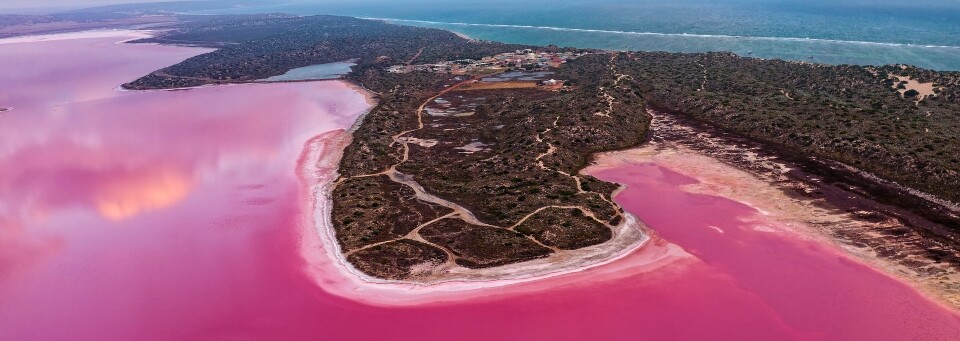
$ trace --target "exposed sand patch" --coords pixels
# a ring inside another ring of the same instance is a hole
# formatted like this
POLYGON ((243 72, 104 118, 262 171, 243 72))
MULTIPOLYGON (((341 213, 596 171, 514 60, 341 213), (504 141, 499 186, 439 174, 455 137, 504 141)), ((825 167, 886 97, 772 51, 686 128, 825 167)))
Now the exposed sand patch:
POLYGON ((421 139, 413 137, 401 137, 397 140, 404 143, 409 143, 420 146, 425 148, 429 148, 435 146, 440 142, 438 140, 428 139, 421 139))
POLYGON ((787 92, 785 90, 781 89, 780 92, 787 98, 791 100, 795 100, 795 98, 791 97, 791 95, 787 92))
POLYGON ((914 97, 916 101, 921 101, 926 98, 933 96, 936 96, 936 92, 939 87, 935 86, 935 83, 922 83, 907 76, 903 76, 894 74, 888 75, 898 81, 892 85, 899 92, 901 96, 905 96, 908 91, 913 90, 920 94, 914 97), (898 88, 900 84, 905 84, 903 89, 898 88))
POLYGON ((490 149, 485 147, 490 146, 479 141, 473 141, 463 146, 455 147, 456 150, 460 150, 460 153, 467 154, 472 154, 476 152, 485 151, 490 149))
POLYGON ((454 31, 450 31, 459 37, 463 38, 464 39, 470 40, 474 40, 474 39, 465 34, 458 32, 454 31))

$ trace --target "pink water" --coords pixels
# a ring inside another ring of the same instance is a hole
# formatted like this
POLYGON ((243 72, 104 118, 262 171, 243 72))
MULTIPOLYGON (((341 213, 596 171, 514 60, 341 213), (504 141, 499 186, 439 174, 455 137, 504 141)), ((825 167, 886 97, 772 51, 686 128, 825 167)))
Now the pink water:
POLYGON ((783 232, 774 232, 763 224, 777 224, 772 221, 765 222, 755 209, 722 197, 684 192, 680 186, 697 183, 695 179, 655 164, 631 164, 595 173, 600 179, 628 184, 629 189, 616 198, 626 209, 637 214, 663 238, 679 245, 696 257, 713 273, 729 278, 741 290, 764 303, 766 309, 794 331, 794 335, 807 339, 857 340, 907 340, 956 339, 960 334, 960 317, 920 297, 914 289, 842 254, 833 246, 811 239, 796 238, 783 232))
POLYGON ((597 173, 600 177, 632 186, 617 199, 664 237, 613 264, 537 282, 470 292, 467 300, 387 308, 333 295, 304 270, 303 240, 317 238, 303 222, 309 196, 296 172, 305 143, 342 145, 343 132, 366 107, 365 97, 339 82, 233 86, 169 92, 116 92, 115 85, 203 51, 172 47, 119 45, 102 38, 0 45, 0 107, 15 107, 0 116, 0 340, 306 340, 443 339, 662 340, 668 339, 753 340, 825 339, 836 340, 950 340, 960 334, 958 317, 920 296, 913 290, 818 243, 752 229, 737 218, 756 213, 728 199, 685 193, 679 186, 695 180, 650 164, 627 165, 597 173), (696 257, 679 255, 651 265, 651 255, 675 249, 677 244, 696 257))

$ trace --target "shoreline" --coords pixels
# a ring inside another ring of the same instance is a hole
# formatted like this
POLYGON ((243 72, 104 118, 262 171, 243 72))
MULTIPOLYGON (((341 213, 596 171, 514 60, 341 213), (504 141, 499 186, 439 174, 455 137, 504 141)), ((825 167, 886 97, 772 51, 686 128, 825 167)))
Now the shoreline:
MULTIPOLYGON (((625 212, 626 219, 620 226, 621 232, 633 225, 649 236, 618 251, 608 242, 597 246, 608 249, 597 258, 590 258, 586 261, 567 260, 557 267, 551 257, 481 270, 453 271, 449 277, 430 278, 426 281, 414 281, 384 280, 363 274, 347 262, 336 241, 330 218, 331 199, 330 192, 338 176, 336 172, 343 149, 352 141, 352 135, 344 130, 331 153, 328 146, 307 146, 304 150, 305 156, 299 170, 307 175, 313 169, 333 170, 330 174, 303 183, 310 189, 310 218, 306 226, 312 226, 317 239, 316 244, 303 249, 303 255, 310 265, 310 277, 326 292, 372 305, 393 306, 432 304, 475 299, 482 296, 512 294, 526 291, 524 284, 541 285, 536 290, 544 290, 552 279, 597 270, 602 271, 608 267, 622 267, 619 261, 639 254, 647 262, 633 265, 651 271, 691 255, 674 245, 675 250, 665 252, 655 244, 665 244, 633 214, 625 212), (497 293, 491 293, 490 289, 497 289, 497 293), (327 261, 317 260, 318 255, 327 261)), ((715 192, 716 188, 698 188, 694 184, 690 191, 724 196, 752 207, 765 217, 771 218, 791 228, 779 231, 790 233, 797 238, 817 240, 853 260, 868 266, 876 271, 906 284, 930 300, 947 309, 956 309, 947 295, 912 277, 902 275, 902 270, 879 257, 855 249, 832 236, 806 224, 802 214, 791 216, 779 207, 780 199, 775 203, 757 202, 735 192, 715 192)), ((625 162, 636 162, 638 158, 622 157, 640 151, 666 148, 656 141, 649 141, 643 145, 625 150, 597 153, 592 158, 592 164, 581 172, 587 174, 607 166, 605 162, 620 158, 625 162)), ((792 201, 776 184, 765 181, 752 172, 693 150, 671 145, 673 152, 693 154, 750 176, 754 182, 764 184, 762 193, 779 193, 783 203, 792 201)), ((354 83, 344 81, 364 95, 369 104, 375 105, 375 97, 354 83)), ((799 213, 828 215, 840 221, 854 221, 847 217, 838 217, 836 213, 810 212, 803 211, 799 213)), ((354 128, 362 122, 364 114, 358 117, 354 128)), ((613 196, 625 189, 622 185, 613 196)))
MULTIPOLYGON (((640 164, 649 163, 662 166, 679 173, 697 179, 699 183, 682 186, 689 193, 717 196, 735 201, 756 210, 757 216, 743 219, 744 223, 755 222, 759 219, 772 223, 761 232, 789 234, 793 238, 814 241, 830 248, 848 260, 861 264, 887 277, 904 284, 928 300, 944 309, 957 313, 957 308, 954 297, 938 288, 908 275, 904 266, 893 263, 870 252, 846 243, 816 227, 805 216, 845 219, 827 210, 805 206, 788 199, 785 193, 779 193, 779 199, 766 203, 762 202, 781 190, 750 172, 685 147, 651 144, 632 149, 603 153, 598 164, 590 166, 596 170, 613 169, 626 164, 640 164), (745 193, 754 190, 751 185, 765 186, 767 190, 752 195, 745 193), (676 160, 684 157, 686 161, 676 160), (732 185, 731 180, 738 182, 732 185)), ((715 228, 720 234, 725 231, 715 228)))
MULTIPOLYGON (((423 281, 389 280, 372 277, 357 270, 345 258, 336 239, 331 219, 332 198, 331 192, 339 175, 337 171, 344 149, 352 140, 352 132, 362 121, 369 109, 360 115, 351 129, 324 133, 316 136, 305 145, 297 168, 307 196, 303 201, 308 205, 302 226, 309 227, 300 232, 304 236, 311 234, 316 238, 304 238, 301 252, 307 264, 307 274, 322 290, 335 295, 373 305, 392 306, 414 304, 427 304, 469 299, 490 295, 487 289, 498 289, 498 295, 508 286, 523 291, 522 284, 543 283, 549 280, 597 269, 628 257, 643 258, 642 264, 631 264, 640 268, 655 268, 669 264, 671 260, 690 256, 676 246, 666 245, 650 230, 632 214, 625 212, 626 219, 618 225, 611 240, 601 244, 529 261, 482 269, 453 268, 440 275, 428 276, 423 281)), ((364 95, 371 108, 376 104, 375 95, 348 81, 343 82, 364 95)))
POLYGON ((678 249, 653 247, 657 240, 650 234, 643 234, 648 230, 631 213, 619 227, 617 237, 605 243, 582 249, 579 255, 570 253, 485 269, 455 269, 442 276, 426 281, 404 281, 379 279, 362 273, 347 262, 336 241, 332 225, 330 221, 331 198, 330 193, 336 174, 321 175, 317 170, 328 170, 337 165, 342 152, 341 146, 345 147, 352 137, 344 130, 333 144, 336 149, 335 157, 330 157, 329 144, 317 145, 316 141, 305 150, 300 170, 302 174, 312 174, 319 175, 316 180, 306 177, 311 208, 307 223, 302 225, 312 227, 308 231, 316 235, 315 244, 306 243, 303 253, 311 268, 310 275, 325 292, 374 305, 399 305, 436 303, 457 300, 476 299, 471 294, 487 296, 485 289, 489 289, 526 284, 583 272, 612 263, 632 255, 643 254, 650 257, 648 265, 664 265, 668 263, 663 261, 686 253, 678 249), (332 273, 342 278, 338 281, 330 279, 332 273), (643 236, 635 239, 625 238, 638 235, 643 236))
MULTIPOLYGON (((313 238, 304 238, 301 252, 307 264, 306 275, 324 292, 372 306, 396 307, 442 304, 498 298, 544 291, 559 286, 585 284, 611 280, 611 276, 627 276, 631 274, 652 272, 667 266, 683 266, 685 260, 696 260, 680 247, 659 238, 654 230, 641 244, 613 257, 584 266, 579 264, 563 269, 551 269, 544 273, 523 273, 509 277, 459 279, 427 283, 385 280, 370 277, 356 270, 345 260, 336 243, 329 220, 329 194, 342 150, 352 138, 346 130, 337 130, 333 139, 322 141, 330 132, 319 135, 307 145, 299 163, 302 180, 317 180, 304 183, 310 208, 304 216, 303 233, 313 238), (595 271, 604 276, 592 276, 595 271)), ((689 149, 665 147, 654 142, 637 148, 596 154, 594 163, 583 171, 591 173, 623 163, 655 162, 687 174, 696 173, 701 183, 685 186, 688 192, 722 196, 756 209, 758 218, 774 223, 764 232, 789 234, 791 238, 814 241, 827 247, 845 258, 868 267, 878 273, 905 284, 927 299, 948 310, 956 311, 944 297, 920 283, 900 275, 882 259, 859 253, 807 223, 802 217, 811 214, 825 214, 819 211, 811 212, 794 206, 780 207, 781 201, 765 202, 752 199, 767 198, 781 190, 747 171, 689 149), (746 181, 765 190, 745 198, 744 193, 753 191, 754 187, 739 188, 723 181, 724 177, 746 181), (678 165, 677 160, 670 161, 670 155, 680 155, 688 161, 678 165), (703 162, 689 162, 690 156, 703 162), (659 157, 663 160, 649 160, 659 157)), ((531 266, 528 262, 515 264, 519 268, 531 266)), ((753 217, 744 222, 756 221, 753 217)))
MULTIPOLYGON (((620 249, 611 249, 612 240, 589 249, 585 256, 572 253, 550 257, 481 270, 453 271, 449 278, 439 278, 424 282, 383 280, 362 274, 346 262, 333 234, 329 218, 329 194, 343 150, 352 138, 349 133, 362 122, 367 112, 359 115, 349 131, 341 131, 335 142, 333 153, 322 153, 330 146, 321 146, 322 151, 298 163, 298 172, 306 173, 304 166, 316 160, 314 167, 326 167, 332 161, 334 178, 328 181, 304 182, 312 194, 310 200, 304 201, 313 204, 308 215, 324 213, 310 219, 313 232, 320 240, 321 255, 333 255, 331 264, 336 273, 344 277, 340 283, 349 283, 349 287, 333 288, 340 296, 373 304, 396 305, 468 299, 460 296, 463 292, 481 294, 485 289, 519 285, 583 272, 607 265, 636 254, 659 255, 648 259, 648 266, 663 266, 678 255, 656 249, 656 236, 633 215, 625 212, 627 219, 618 226, 621 234, 637 231, 646 231, 648 235, 623 245, 620 249), (386 296, 393 295, 377 302, 367 302, 360 296, 371 291, 378 291, 386 296), (580 256, 588 257, 584 263, 580 256), (556 261, 564 262, 557 267, 556 261)), ((828 233, 824 229, 807 226, 804 231, 793 231, 802 236, 819 238, 842 251, 852 259, 859 261, 887 275, 907 283, 932 300, 944 306, 960 304, 960 294, 943 292, 942 288, 930 283, 911 268, 877 255, 875 251, 855 245, 828 233)), ((66 39, 102 38, 130 35, 138 37, 152 35, 152 31, 115 29, 85 31, 48 35, 26 36, 0 39, 0 44, 52 41, 66 39)), ((236 82, 175 89, 155 89, 162 91, 174 91, 230 85, 306 82, 339 81, 361 94, 372 108, 376 102, 376 95, 353 82, 341 79, 271 82, 236 82)), ((752 175, 769 186, 773 190, 783 190, 777 185, 766 181, 752 171, 728 164, 734 168, 752 175)), ((741 197, 729 196, 766 214, 772 211, 741 197)), ((316 146, 307 144, 302 152, 307 156, 316 146)), ((955 272, 948 283, 956 286, 958 276, 955 272)), ((626 152, 650 147, 650 141, 626 152)), ((118 91, 155 91, 125 89, 118 87, 118 91)), ((308 263, 314 255, 303 254, 308 263)), ((9 112, 12 108, 0 108, 0 113, 9 112)), ((607 152, 593 155, 595 161, 607 152)), ((318 282, 323 290, 330 289, 318 282)), ((712 158, 720 163, 724 160, 712 158)), ((316 137, 327 136, 328 132, 316 137)))
MULTIPOLYGON (((0 301, 0 340, 82 338, 102 340, 173 339, 429 339, 462 340, 532 339, 611 340, 635 338, 662 339, 908 339, 941 340, 960 333, 960 318, 871 270, 869 276, 888 290, 871 290, 872 282, 846 281, 848 274, 864 274, 864 266, 849 261, 850 270, 837 252, 815 252, 826 248, 789 239, 786 246, 814 246, 814 257, 771 262, 778 255, 807 250, 737 238, 748 252, 737 252, 735 241, 725 240, 741 227, 717 223, 727 232, 722 236, 686 217, 701 214, 721 216, 733 212, 696 204, 687 206, 670 194, 685 189, 672 184, 669 192, 647 191, 646 183, 662 183, 655 174, 620 170, 630 188, 604 185, 604 192, 614 192, 617 202, 653 228, 643 245, 606 264, 541 279, 506 283, 495 281, 423 287, 366 283, 341 270, 332 248, 324 244, 315 221, 323 219, 324 185, 336 180, 341 149, 351 142, 350 130, 363 120, 376 96, 355 92, 349 83, 274 84, 255 87, 214 87, 178 93, 132 93, 112 91, 117 84, 142 71, 193 54, 175 47, 116 45, 104 38, 38 44, 37 57, 16 54, 27 46, 5 45, 13 70, 39 68, 10 94, 18 102, 0 104, 37 114, 0 116, 0 126, 10 131, 12 169, 3 175, 18 191, 6 192, 2 201, 14 207, 14 235, 4 263, 17 265, 0 301), (702 251, 722 241, 741 258, 704 257, 702 251), (665 225, 700 236, 701 246, 689 246, 665 225), (72 50, 70 57, 36 65, 43 56, 56 56, 72 50), (103 208, 104 203, 130 208, 118 216, 103 208), (649 209, 630 198, 663 204, 664 209, 649 209), (16 180, 39 172, 38 180, 24 185, 16 180), (836 270, 818 280, 806 281, 828 268, 836 270), (53 200, 22 200, 39 195, 53 200), (64 112, 78 119, 64 122, 64 112), (51 83, 50 71, 62 76, 51 83), (61 186, 79 182, 88 186, 61 186)), ((1 75, 17 85, 22 77, 15 72, 1 75)), ((755 237, 775 237, 768 233, 747 231, 755 237)))
POLYGON ((369 108, 359 115, 349 130, 352 133, 362 122, 370 111, 376 106, 378 102, 377 98, 379 95, 365 88, 363 85, 347 79, 329 79, 320 81, 341 81, 351 89, 364 96, 369 108))
MULTIPOLYGON (((308 201, 314 205, 312 224, 321 241, 320 247, 333 262, 335 272, 357 285, 356 289, 397 291, 414 289, 416 296, 432 296, 439 293, 450 293, 462 291, 475 291, 537 281, 583 271, 619 260, 641 249, 651 241, 649 230, 631 214, 625 213, 625 219, 614 232, 614 238, 602 244, 518 263, 483 269, 470 269, 461 267, 446 269, 445 276, 436 276, 426 281, 403 281, 379 279, 365 274, 355 269, 344 257, 336 241, 330 218, 332 182, 338 177, 337 168, 344 149, 352 139, 351 133, 360 125, 367 114, 377 103, 377 95, 357 83, 341 78, 336 79, 275 81, 238 81, 179 88, 151 89, 128 89, 119 84, 114 90, 123 92, 160 91, 182 91, 198 89, 208 89, 223 86, 338 81, 362 95, 370 108, 360 114, 348 130, 325 132, 308 141, 298 163, 298 171, 302 182, 309 185, 312 196, 308 201), (333 169, 333 178, 321 177, 317 181, 309 180, 309 173, 320 174, 315 167, 325 170, 333 169), (320 140, 332 138, 333 150, 320 140), (371 288, 359 288, 365 284, 371 288), (331 133, 341 136, 331 137, 331 133)), ((135 37, 115 42, 119 44, 146 37, 152 36, 153 32, 118 30, 110 30, 106 36, 131 35, 135 37)), ((98 33, 79 32, 74 35, 66 35, 64 39, 76 39, 102 37, 98 33)), ((355 299, 359 298, 347 292, 340 292, 340 296, 355 299)), ((465 35, 457 34, 466 39, 471 39, 465 35)), ((305 259, 312 258, 304 254, 305 259)))
POLYGON ((125 37, 129 36, 131 38, 115 42, 117 43, 124 43, 138 39, 153 37, 155 30, 145 30, 118 28, 103 28, 99 29, 85 30, 43 34, 24 35, 2 38, 0 38, 0 45, 5 44, 12 44, 29 43, 53 41, 82 39, 101 38, 125 37))
POLYGON ((468 40, 475 40, 475 39, 463 33, 455 31, 450 31, 459 37, 468 40))
POLYGON ((917 234, 908 226, 914 222, 897 214, 905 209, 877 204, 846 188, 837 188, 822 177, 804 172, 788 160, 782 159, 749 142, 702 130, 668 114, 654 113, 651 139, 642 147, 610 153, 609 157, 625 162, 640 160, 661 163, 679 172, 701 180, 700 184, 685 186, 689 192, 722 196, 750 206, 767 218, 776 220, 800 237, 818 240, 838 250, 849 258, 866 265, 885 275, 907 284, 933 302, 955 311, 960 307, 960 273, 947 262, 938 262, 925 257, 932 242, 917 234))
MULTIPOLYGON (((131 89, 124 87, 124 84, 118 85, 114 90, 121 91, 181 91, 206 88, 214 87, 240 85, 254 85, 259 84, 263 85, 272 84, 297 83, 327 82, 336 81, 342 81, 349 84, 354 85, 353 82, 343 78, 333 78, 329 79, 315 79, 293 80, 271 81, 262 81, 258 80, 246 81, 226 81, 206 84, 188 87, 168 88, 136 89, 131 89)), ((207 49, 208 48, 196 47, 186 47, 191 48, 207 49)), ((351 87, 363 89, 361 87, 351 86, 351 87)), ((365 92, 370 92, 365 89, 362 90, 365 92)))

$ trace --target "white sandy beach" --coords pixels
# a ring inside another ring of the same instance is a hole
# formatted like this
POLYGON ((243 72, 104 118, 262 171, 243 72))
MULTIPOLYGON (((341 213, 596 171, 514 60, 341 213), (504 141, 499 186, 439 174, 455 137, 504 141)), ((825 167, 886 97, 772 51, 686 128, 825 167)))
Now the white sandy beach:
POLYGON ((453 268, 442 274, 417 281, 398 281, 375 278, 359 272, 348 263, 339 248, 330 219, 332 185, 337 177, 336 168, 343 150, 349 143, 350 137, 346 131, 332 135, 321 135, 314 139, 301 157, 301 173, 309 188, 312 213, 304 223, 302 252, 308 263, 308 271, 322 289, 332 294, 374 305, 390 306, 464 300, 493 295, 501 295, 543 290, 549 286, 602 280, 620 271, 619 277, 649 271, 678 259, 690 256, 677 246, 660 242, 634 216, 627 214, 625 220, 614 233, 614 238, 606 243, 530 261, 485 269, 453 268), (584 271, 598 272, 589 276, 576 276, 584 271), (532 286, 521 285, 535 281, 540 283, 532 286))

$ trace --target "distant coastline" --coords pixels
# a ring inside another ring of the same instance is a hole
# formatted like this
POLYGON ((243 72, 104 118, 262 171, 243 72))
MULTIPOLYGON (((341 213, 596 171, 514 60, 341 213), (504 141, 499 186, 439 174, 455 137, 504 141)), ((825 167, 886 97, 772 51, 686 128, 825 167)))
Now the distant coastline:
MULTIPOLYGON (((960 50, 960 46, 940 45, 931 45, 903 43, 829 39, 821 38, 783 37, 771 36, 757 36, 710 34, 672 33, 652 32, 626 31, 598 29, 572 28, 563 27, 505 24, 474 23, 458 22, 446 22, 419 20, 389 18, 361 17, 361 19, 381 20, 388 22, 400 22, 414 24, 443 25, 484 27, 511 28, 532 29, 542 30, 594 33, 604 33, 626 35, 681 37, 716 38, 724 38, 749 40, 782 41, 821 42, 873 45, 896 47, 920 47, 953 49, 960 50)), ((469 37, 461 33, 457 34, 469 39, 469 37)))
POLYGON ((939 71, 960 71, 960 46, 950 45, 893 42, 781 36, 762 36, 710 34, 669 33, 641 31, 577 28, 549 26, 437 21, 375 17, 364 18, 395 23, 457 31, 472 38, 524 44, 569 46, 615 50, 660 51, 689 53, 719 51, 735 52, 739 55, 769 59, 779 59, 830 64, 878 65, 907 64, 939 71))

